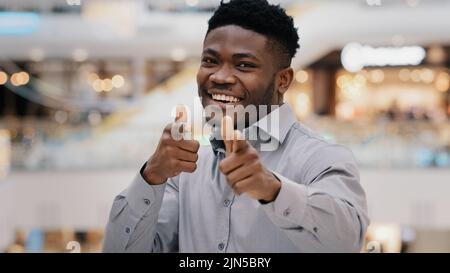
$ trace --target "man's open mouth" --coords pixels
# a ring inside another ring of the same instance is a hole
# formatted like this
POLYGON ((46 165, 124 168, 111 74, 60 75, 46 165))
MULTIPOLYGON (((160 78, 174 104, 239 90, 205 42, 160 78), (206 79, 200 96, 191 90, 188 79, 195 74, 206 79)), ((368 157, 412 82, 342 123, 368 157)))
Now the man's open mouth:
POLYGON ((222 94, 214 93, 208 93, 209 96, 215 101, 222 103, 237 103, 241 101, 241 98, 236 97, 234 96, 222 94))
POLYGON ((221 94, 212 94, 212 98, 217 101, 229 103, 236 103, 240 101, 240 99, 236 97, 232 96, 225 95, 221 94))

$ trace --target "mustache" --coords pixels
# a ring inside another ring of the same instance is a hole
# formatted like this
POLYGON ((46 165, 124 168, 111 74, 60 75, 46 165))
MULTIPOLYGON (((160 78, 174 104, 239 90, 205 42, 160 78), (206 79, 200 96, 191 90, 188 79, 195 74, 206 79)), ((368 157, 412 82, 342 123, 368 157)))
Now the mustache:
POLYGON ((208 86, 207 85, 206 90, 216 90, 232 92, 232 90, 231 86, 223 84, 212 84, 208 86))

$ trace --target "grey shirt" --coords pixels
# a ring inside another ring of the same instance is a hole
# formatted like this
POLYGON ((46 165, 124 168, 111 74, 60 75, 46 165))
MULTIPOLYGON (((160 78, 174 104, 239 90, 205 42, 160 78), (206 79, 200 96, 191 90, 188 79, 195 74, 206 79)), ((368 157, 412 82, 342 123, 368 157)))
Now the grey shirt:
MULTIPOLYGON (((223 175, 218 168, 218 164, 224 156, 223 148, 212 146, 200 146, 196 172, 190 173, 182 173, 160 185, 148 185, 139 172, 128 188, 116 197, 111 210, 104 241, 103 252, 356 252, 361 249, 368 222, 365 193, 359 182, 359 173, 353 156, 350 150, 340 145, 328 143, 297 122, 289 106, 285 104, 276 110, 280 116, 279 129, 276 134, 260 125, 259 129, 277 141, 279 147, 274 151, 260 151, 260 157, 266 168, 272 171, 281 182, 280 192, 273 202, 263 204, 244 194, 239 196, 234 194, 223 175)), ((250 143, 257 148, 261 141, 257 140, 250 143)))

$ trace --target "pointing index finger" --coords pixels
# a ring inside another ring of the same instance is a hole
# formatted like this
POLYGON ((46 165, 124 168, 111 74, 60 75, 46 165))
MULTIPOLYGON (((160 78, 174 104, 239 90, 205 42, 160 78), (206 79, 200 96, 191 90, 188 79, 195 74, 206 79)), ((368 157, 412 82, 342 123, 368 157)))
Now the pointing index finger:
POLYGON ((245 139, 244 135, 238 130, 235 130, 234 133, 233 143, 232 150, 234 152, 238 152, 238 151, 246 149, 249 144, 248 143, 245 139))

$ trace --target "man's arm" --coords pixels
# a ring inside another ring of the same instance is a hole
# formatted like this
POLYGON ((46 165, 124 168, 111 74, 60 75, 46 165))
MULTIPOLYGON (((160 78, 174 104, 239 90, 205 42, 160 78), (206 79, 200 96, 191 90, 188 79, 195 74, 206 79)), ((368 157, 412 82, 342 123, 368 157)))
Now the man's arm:
MULTIPOLYGON (((284 177, 267 169, 261 160, 257 150, 250 145, 243 137, 241 133, 233 128, 231 118, 224 117, 222 124, 222 133, 226 150, 226 157, 219 163, 219 169, 226 177, 228 183, 235 193, 239 195, 244 193, 261 203, 268 216, 274 224, 283 230, 300 251, 317 252, 354 252, 360 250, 368 223, 365 194, 359 183, 359 175, 355 161, 351 152, 342 146, 322 143, 320 147, 305 159, 305 163, 297 173, 299 177, 284 177)), ((296 168, 294 158, 290 158, 286 168, 296 168)), ((295 156, 302 156, 294 152, 295 156)))
POLYGON ((190 133, 190 129, 185 123, 187 119, 187 110, 182 106, 177 108, 177 114, 175 122, 166 126, 154 153, 142 168, 140 172, 129 187, 115 199, 108 222, 104 243, 104 252, 172 252, 178 250, 178 180, 181 172, 194 172, 197 167, 196 163, 198 156, 199 143, 194 140, 184 139, 185 133, 190 133))
POLYGON ((103 248, 103 252, 174 252, 178 250, 178 177, 169 178, 167 182, 159 185, 150 185, 144 179, 141 172, 136 177, 128 188, 116 197, 113 204, 106 229, 103 248))
POLYGON ((369 223, 366 204, 365 194, 359 182, 359 176, 356 164, 350 151, 341 146, 331 145, 318 150, 310 157, 303 176, 299 179, 307 182, 293 181, 277 173, 273 172, 281 182, 281 188, 274 202, 262 205, 265 211, 274 224, 281 228, 286 234, 301 250, 309 252, 357 252, 361 249, 366 229, 369 223))

